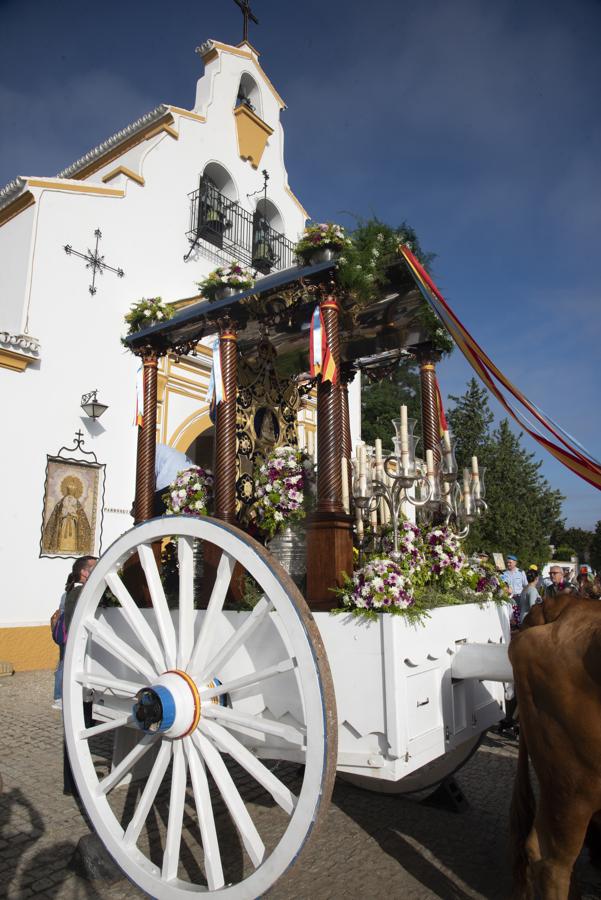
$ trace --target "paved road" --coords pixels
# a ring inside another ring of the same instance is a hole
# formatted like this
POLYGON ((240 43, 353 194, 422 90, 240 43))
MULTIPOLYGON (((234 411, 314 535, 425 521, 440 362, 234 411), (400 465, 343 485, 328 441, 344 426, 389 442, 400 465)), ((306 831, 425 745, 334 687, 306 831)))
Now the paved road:
MULTIPOLYGON (((275 900, 326 900, 395 897, 417 900, 440 898, 447 900, 495 900, 511 896, 507 855, 507 811, 517 755, 515 746, 491 735, 456 777, 471 806, 466 812, 456 813, 413 799, 371 794, 339 781, 317 847, 301 861, 289 882, 275 887, 269 896, 275 900)), ((0 679, 0 707, 2 726, 0 770, 5 786, 0 796, 0 896, 11 898, 43 897, 70 900, 137 898, 143 894, 123 879, 112 885, 93 884, 75 873, 70 864, 78 839, 89 831, 72 797, 62 795, 62 726, 60 713, 51 710, 52 673, 38 671, 0 679)), ((601 878, 582 857, 577 867, 585 899, 601 898, 601 878)))

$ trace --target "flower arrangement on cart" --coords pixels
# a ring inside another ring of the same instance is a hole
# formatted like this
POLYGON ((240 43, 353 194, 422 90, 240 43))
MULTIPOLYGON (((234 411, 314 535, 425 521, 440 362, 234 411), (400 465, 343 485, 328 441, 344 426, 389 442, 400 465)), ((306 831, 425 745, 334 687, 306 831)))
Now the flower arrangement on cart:
POLYGON ((493 602, 506 603, 507 597, 503 583, 489 564, 480 560, 471 560, 463 553, 459 536, 446 526, 426 527, 421 528, 405 520, 401 525, 400 555, 395 559, 385 554, 372 554, 352 576, 346 576, 343 587, 335 590, 342 604, 335 612, 375 619, 381 612, 404 616, 413 621, 419 621, 428 617, 430 609, 440 606, 493 602))

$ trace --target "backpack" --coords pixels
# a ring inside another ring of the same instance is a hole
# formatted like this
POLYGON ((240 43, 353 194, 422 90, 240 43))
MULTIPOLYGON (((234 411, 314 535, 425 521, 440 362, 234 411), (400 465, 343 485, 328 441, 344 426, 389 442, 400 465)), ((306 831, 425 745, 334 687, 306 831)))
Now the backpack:
POLYGON ((51 618, 50 624, 52 637, 53 641, 58 645, 61 646, 65 644, 67 639, 64 611, 57 610, 51 618))

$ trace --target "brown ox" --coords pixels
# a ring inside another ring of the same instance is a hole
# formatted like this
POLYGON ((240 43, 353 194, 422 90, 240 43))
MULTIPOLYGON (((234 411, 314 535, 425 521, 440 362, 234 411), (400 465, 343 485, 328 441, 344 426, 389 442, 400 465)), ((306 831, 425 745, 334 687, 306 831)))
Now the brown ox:
POLYGON ((520 736, 518 767, 514 787, 511 813, 514 850, 514 897, 540 897, 544 900, 563 900, 569 896, 572 868, 582 848, 589 822, 601 812, 601 603, 573 595, 563 594, 545 601, 531 611, 509 649, 519 706, 520 736), (531 759, 540 786, 540 797, 537 809, 529 778, 528 753, 531 759))

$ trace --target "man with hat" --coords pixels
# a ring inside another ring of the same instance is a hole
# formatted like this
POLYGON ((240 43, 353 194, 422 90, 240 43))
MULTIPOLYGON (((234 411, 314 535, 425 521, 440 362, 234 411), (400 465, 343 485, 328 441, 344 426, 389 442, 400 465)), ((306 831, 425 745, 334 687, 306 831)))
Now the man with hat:
POLYGON ((520 598, 523 590, 528 584, 526 577, 523 571, 517 567, 518 559, 514 553, 506 555, 507 567, 501 576, 503 581, 507 584, 514 604, 519 604, 520 598))

